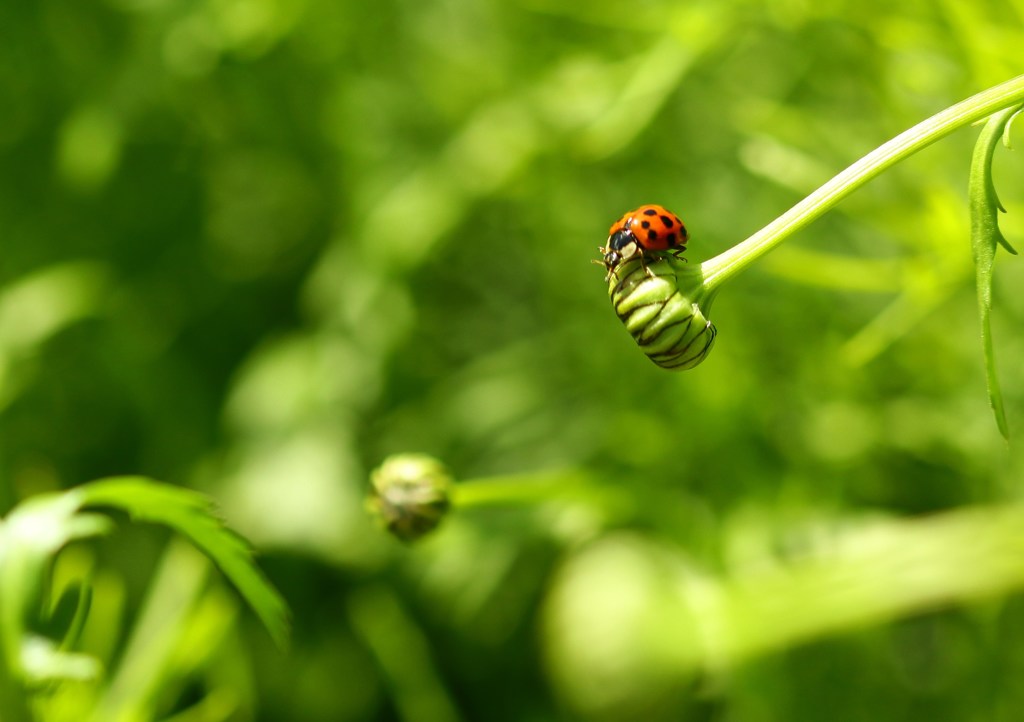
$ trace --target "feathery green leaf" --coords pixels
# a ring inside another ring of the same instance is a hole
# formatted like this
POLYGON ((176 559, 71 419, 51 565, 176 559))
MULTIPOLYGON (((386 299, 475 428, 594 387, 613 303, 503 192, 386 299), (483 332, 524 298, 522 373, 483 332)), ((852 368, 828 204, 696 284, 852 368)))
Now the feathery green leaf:
POLYGON ((210 498, 195 491, 157 483, 141 477, 115 477, 94 482, 76 488, 84 506, 103 506, 119 508, 136 520, 162 524, 185 536, 213 561, 235 586, 262 621, 275 641, 282 646, 286 645, 289 632, 287 604, 254 564, 252 550, 242 538, 227 528, 215 513, 210 498))
POLYGON ((990 402, 1000 431, 1004 438, 1009 438, 1009 430, 995 364, 991 330, 991 316, 993 272, 996 249, 999 244, 1013 255, 1017 254, 1003 236, 998 226, 998 212, 1005 212, 998 198, 992 177, 992 161, 996 146, 1001 139, 1008 146, 1008 133, 1012 121, 1021 110, 1021 104, 999 111, 989 118, 978 139, 973 153, 969 183, 972 247, 976 270, 977 290, 982 342, 990 402))

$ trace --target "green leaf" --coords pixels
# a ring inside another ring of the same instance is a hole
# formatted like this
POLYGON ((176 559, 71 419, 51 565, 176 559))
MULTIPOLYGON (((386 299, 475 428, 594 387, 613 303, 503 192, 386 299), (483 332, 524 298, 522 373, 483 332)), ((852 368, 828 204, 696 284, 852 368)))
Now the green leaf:
POLYGON ((42 599, 43 580, 50 560, 65 545, 72 540, 106 533, 110 526, 109 520, 93 514, 78 514, 78 501, 66 494, 46 495, 37 497, 19 505, 4 521, 0 529, 0 638, 4 646, 4 656, 14 669, 18 669, 21 652, 20 646, 30 618, 42 599))
POLYGON ((53 639, 60 639, 60 651, 68 651, 74 648, 78 643, 88 617, 92 602, 92 586, 87 580, 77 580, 68 584, 50 603, 51 608, 45 616, 40 630, 42 634, 53 639))
POLYGON ((254 562, 251 548, 242 538, 227 528, 215 513, 210 498, 195 491, 157 483, 141 477, 117 477, 97 481, 78 487, 75 491, 81 498, 83 506, 107 506, 123 510, 136 520, 166 525, 187 538, 213 561, 235 586, 262 621, 275 641, 283 647, 287 642, 289 628, 287 607, 281 596, 263 576, 254 562))
POLYGON ((1017 105, 998 112, 989 118, 977 141, 972 158, 969 186, 972 244, 976 274, 981 334, 990 402, 1000 431, 1004 438, 1009 439, 1009 431, 995 365, 991 328, 993 270, 997 244, 1016 256, 1015 251, 1002 235, 998 223, 998 213, 1005 210, 999 201, 992 178, 992 161, 996 146, 1001 139, 1008 146, 1008 134, 1011 123, 1024 106, 1017 105))

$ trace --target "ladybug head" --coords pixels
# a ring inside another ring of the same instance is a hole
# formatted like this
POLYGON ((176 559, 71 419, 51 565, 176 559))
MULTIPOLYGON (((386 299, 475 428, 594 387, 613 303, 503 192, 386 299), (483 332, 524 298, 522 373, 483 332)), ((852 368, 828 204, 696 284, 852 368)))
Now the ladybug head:
POLYGON ((611 235, 607 242, 604 257, 604 261, 607 268, 612 269, 620 263, 629 259, 636 255, 639 249, 636 239, 632 232, 624 229, 620 229, 611 235))

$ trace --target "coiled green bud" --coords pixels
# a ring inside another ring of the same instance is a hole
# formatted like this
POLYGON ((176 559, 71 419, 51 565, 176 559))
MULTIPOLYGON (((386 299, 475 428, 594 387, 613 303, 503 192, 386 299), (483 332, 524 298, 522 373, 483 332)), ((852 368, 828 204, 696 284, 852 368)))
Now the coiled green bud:
POLYGON ((420 538, 433 530, 440 524, 449 508, 452 480, 446 468, 434 458, 418 454, 402 454, 389 457, 371 474, 372 495, 368 501, 369 510, 377 516, 388 531, 403 541, 409 542, 420 538))
POLYGON ((704 314, 710 310, 711 294, 703 285, 700 265, 683 266, 680 261, 664 256, 656 260, 633 259, 614 266, 608 273, 609 295, 616 313, 645 354, 657 365, 670 370, 682 370, 694 368, 706 358, 712 347, 718 330, 704 314))

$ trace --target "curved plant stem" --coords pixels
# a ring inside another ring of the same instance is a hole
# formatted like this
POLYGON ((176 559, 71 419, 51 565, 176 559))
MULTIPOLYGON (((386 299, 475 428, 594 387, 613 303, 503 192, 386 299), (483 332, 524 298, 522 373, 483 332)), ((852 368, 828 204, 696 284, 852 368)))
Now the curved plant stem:
POLYGON ((851 165, 769 224, 742 242, 699 266, 705 289, 712 293, 723 283, 779 244, 792 233, 808 225, 845 197, 891 166, 961 127, 975 122, 999 110, 1024 100, 1024 74, 977 94, 940 112, 897 136, 851 165))

